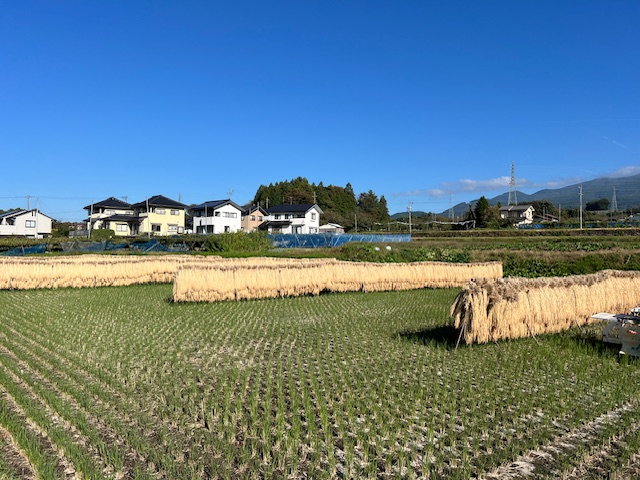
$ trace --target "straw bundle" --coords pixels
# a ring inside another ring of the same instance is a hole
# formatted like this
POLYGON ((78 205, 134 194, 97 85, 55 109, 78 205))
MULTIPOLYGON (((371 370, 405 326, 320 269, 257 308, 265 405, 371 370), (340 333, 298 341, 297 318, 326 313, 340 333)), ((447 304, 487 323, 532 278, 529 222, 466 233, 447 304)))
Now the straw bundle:
MULTIPOLYGON (((130 255, 90 255, 46 257, 0 257, 0 289, 33 289, 46 288, 118 286, 151 283, 171 283, 174 279, 178 267, 182 265, 207 266, 219 264, 229 268, 234 265, 250 266, 255 265, 283 266, 305 264, 299 259, 267 258, 225 259, 216 256, 198 257, 183 255, 162 255, 152 256, 130 255)), ((326 259, 322 262, 331 262, 336 260, 326 259)))
POLYGON ((218 301, 308 295, 316 295, 324 291, 335 292, 405 290, 409 289, 459 287, 476 277, 497 278, 502 277, 502 265, 498 262, 475 264, 457 264, 437 262, 424 262, 399 264, 357 263, 332 260, 297 260, 285 262, 245 263, 239 262, 204 265, 184 264, 178 268, 174 285, 174 301, 218 301))
POLYGON ((466 343, 484 343, 492 340, 527 337, 537 334, 559 332, 573 326, 592 322, 591 315, 602 311, 626 312, 640 301, 640 272, 628 272, 608 270, 594 274, 565 277, 528 279, 522 278, 471 281, 456 298, 450 310, 455 322, 455 327, 460 329, 466 343))
POLYGON ((0 289, 31 289, 46 288, 118 286, 147 283, 169 283, 173 281, 178 265, 188 262, 198 263, 219 261, 218 257, 199 258, 182 255, 152 256, 141 256, 81 255, 83 256, 38 257, 0 258, 0 289))

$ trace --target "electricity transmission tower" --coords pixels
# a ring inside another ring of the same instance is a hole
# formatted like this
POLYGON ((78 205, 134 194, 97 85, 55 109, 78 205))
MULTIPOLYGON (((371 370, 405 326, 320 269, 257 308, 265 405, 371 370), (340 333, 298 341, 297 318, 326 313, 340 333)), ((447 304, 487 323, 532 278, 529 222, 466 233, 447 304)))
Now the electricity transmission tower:
POLYGON ((616 195, 616 189, 614 185, 613 190, 613 194, 611 202, 610 210, 613 212, 617 212, 618 210, 617 200, 616 195))
POLYGON ((517 205, 517 195, 515 179, 515 165, 512 160, 511 169, 511 175, 509 184, 509 188, 508 205, 517 205))

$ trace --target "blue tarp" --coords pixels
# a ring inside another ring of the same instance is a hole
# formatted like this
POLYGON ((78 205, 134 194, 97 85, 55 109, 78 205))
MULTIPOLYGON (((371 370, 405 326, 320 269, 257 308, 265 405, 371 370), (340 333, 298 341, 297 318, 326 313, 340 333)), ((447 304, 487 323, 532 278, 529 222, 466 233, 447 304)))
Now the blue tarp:
POLYGON ((411 242, 411 235, 407 234, 270 234, 268 237, 272 240, 274 248, 323 248, 340 246, 350 242, 385 243, 411 242))
POLYGON ((33 246, 25 247, 18 247, 1 254, 7 256, 21 256, 31 254, 41 254, 46 252, 47 244, 42 244, 33 246))

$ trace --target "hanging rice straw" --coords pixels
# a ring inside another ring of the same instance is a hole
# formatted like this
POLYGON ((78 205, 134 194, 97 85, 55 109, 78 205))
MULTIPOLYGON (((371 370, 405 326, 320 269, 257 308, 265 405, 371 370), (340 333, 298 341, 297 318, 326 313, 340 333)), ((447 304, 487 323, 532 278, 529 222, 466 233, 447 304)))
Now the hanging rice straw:
POLYGON ((637 305, 640 299, 640 272, 632 272, 608 270, 589 275, 533 279, 521 278, 485 279, 470 282, 457 297, 451 307, 451 314, 466 343, 483 343, 496 339, 518 338, 562 331, 574 325, 582 325, 593 321, 590 316, 602 311, 624 312, 637 305))

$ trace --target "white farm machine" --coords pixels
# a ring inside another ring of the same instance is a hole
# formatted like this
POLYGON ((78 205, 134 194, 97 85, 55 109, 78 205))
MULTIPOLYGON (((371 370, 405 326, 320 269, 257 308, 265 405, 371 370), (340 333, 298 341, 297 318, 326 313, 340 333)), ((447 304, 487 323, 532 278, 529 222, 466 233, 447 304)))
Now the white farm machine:
POLYGON ((608 322, 604 328, 603 333, 603 342, 613 344, 620 345, 620 354, 626 354, 631 356, 640 357, 640 307, 635 307, 627 314, 598 313, 591 316, 593 318, 603 320, 608 322))

